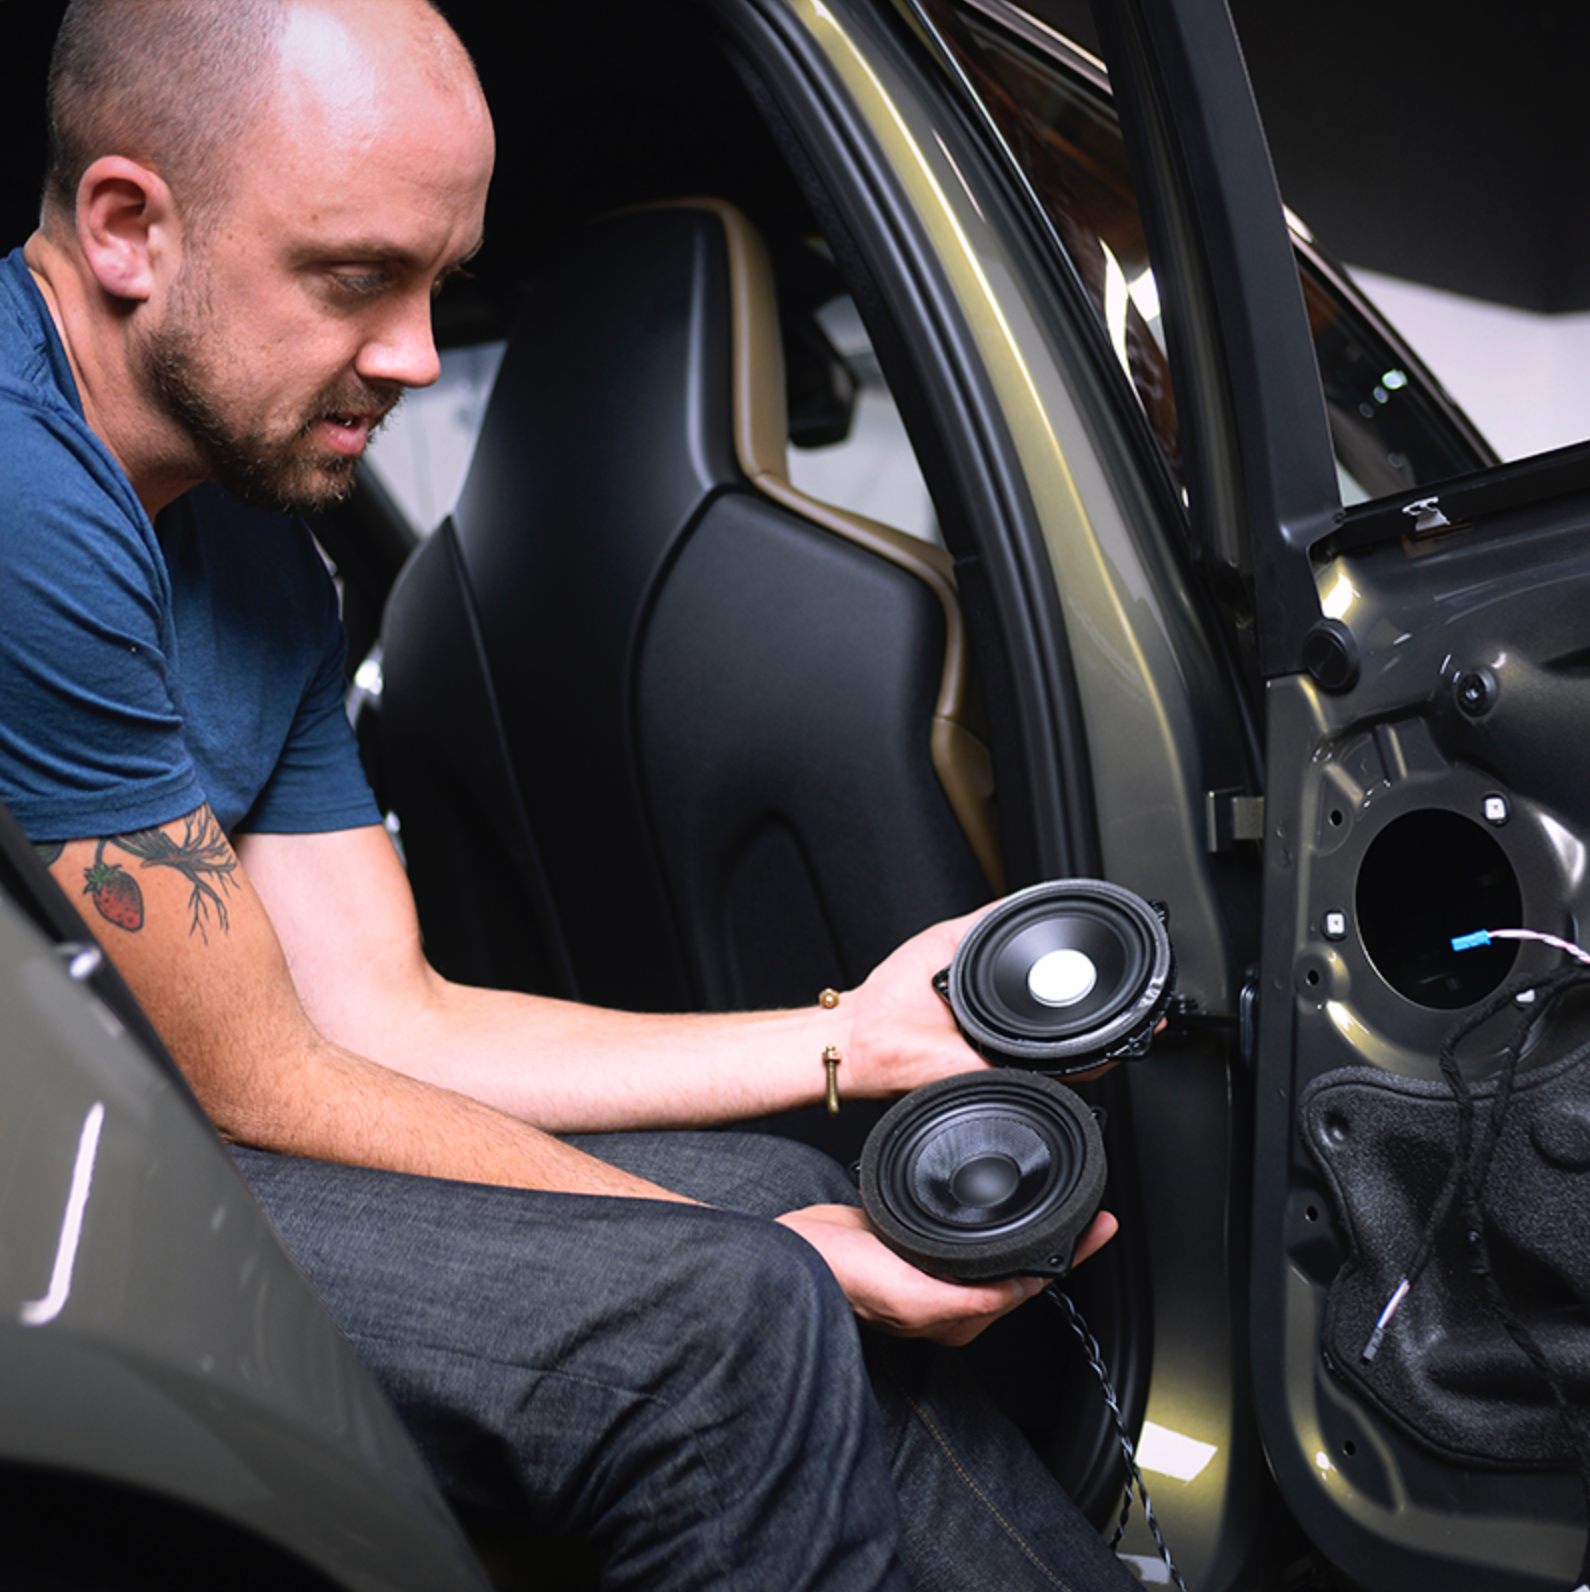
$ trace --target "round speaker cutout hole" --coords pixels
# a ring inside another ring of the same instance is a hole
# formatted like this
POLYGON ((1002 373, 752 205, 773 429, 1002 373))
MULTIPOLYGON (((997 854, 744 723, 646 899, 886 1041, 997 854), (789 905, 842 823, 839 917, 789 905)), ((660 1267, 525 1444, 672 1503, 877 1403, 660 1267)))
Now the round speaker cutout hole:
POLYGON ((1516 960, 1516 944, 1506 941, 1460 952, 1452 950, 1452 940, 1478 930, 1520 926, 1522 899, 1516 873, 1501 846, 1484 827, 1460 814, 1442 809, 1425 809, 1405 814, 1387 825, 1368 847, 1359 870, 1356 895, 1357 924, 1366 952, 1382 978, 1404 998, 1428 1009, 1457 1010, 1482 1000, 1505 981, 1516 960))

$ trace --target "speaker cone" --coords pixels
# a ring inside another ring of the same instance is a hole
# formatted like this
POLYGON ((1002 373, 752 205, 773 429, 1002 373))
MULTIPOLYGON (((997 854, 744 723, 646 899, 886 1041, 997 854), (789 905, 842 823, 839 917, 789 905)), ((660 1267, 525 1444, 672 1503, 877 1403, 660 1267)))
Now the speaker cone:
POLYGON ((936 980, 969 1044, 991 1062, 1061 1076, 1077 1073, 1144 1050, 1170 999, 1175 971, 1171 945, 1161 914, 1131 891, 1097 880, 1061 880, 1030 887, 999 902, 974 925, 959 946, 950 968, 936 980))
POLYGON ((895 1103, 874 1128, 865 1143, 860 1170, 862 1201, 875 1230, 890 1247, 924 1271, 955 1281, 982 1281, 1022 1274, 1060 1276, 1068 1269, 1076 1240, 1098 1209, 1107 1175, 1103 1141, 1093 1115, 1069 1087, 1026 1073, 968 1074, 922 1087, 895 1103))

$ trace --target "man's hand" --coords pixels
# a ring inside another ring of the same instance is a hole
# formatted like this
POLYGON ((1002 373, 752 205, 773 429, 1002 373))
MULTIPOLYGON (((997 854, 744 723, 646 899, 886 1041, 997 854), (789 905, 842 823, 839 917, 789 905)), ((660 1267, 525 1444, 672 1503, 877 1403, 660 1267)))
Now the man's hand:
MULTIPOLYGON (((989 1067, 961 1038, 949 1005, 932 986, 932 977, 949 966, 962 939, 988 907, 959 918, 938 923, 908 940, 882 962, 862 984, 841 999, 841 1008, 850 1012, 847 1042, 842 1046, 841 1091, 849 1084, 857 1096, 886 1099, 944 1077, 989 1067)), ((1119 1062, 1107 1062, 1064 1079, 1068 1084, 1093 1081, 1111 1070, 1119 1062)), ((1154 1032, 1165 1027, 1163 1018, 1154 1032)))
POLYGON ((986 1068, 987 1064, 961 1039, 948 1005, 933 987, 932 978, 951 963, 957 946, 982 911, 928 927, 896 949, 856 989, 842 996, 840 1014, 847 1017, 840 1076, 841 1091, 873 1098, 889 1098, 944 1077, 986 1068))
MULTIPOLYGON (((982 1284, 948 1283, 929 1277, 893 1253, 874 1235, 863 1212, 847 1205, 810 1207, 783 1215, 779 1221, 814 1245, 834 1273, 860 1320, 896 1336, 928 1338, 951 1347, 967 1344, 993 1322, 1035 1295, 1045 1286, 1043 1279, 1027 1277, 982 1284)), ((1074 1265, 1094 1253, 1114 1235, 1118 1225, 1112 1214, 1101 1212, 1077 1243, 1074 1265)))

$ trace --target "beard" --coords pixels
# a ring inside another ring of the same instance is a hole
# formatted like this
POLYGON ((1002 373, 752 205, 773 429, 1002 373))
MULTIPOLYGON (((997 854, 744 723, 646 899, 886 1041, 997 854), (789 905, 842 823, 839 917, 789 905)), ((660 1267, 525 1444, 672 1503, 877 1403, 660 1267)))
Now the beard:
POLYGON ((330 452, 321 445, 312 429, 317 421, 345 415, 379 415, 371 435, 400 400, 402 388, 372 386, 355 377, 331 385, 305 403, 299 423, 273 427, 237 420, 222 397, 229 389, 205 354, 205 342, 217 340, 214 323, 201 296, 186 279, 179 281, 165 322, 147 335, 137 355, 144 386, 152 399, 188 436, 207 477, 242 502, 265 510, 292 514, 314 512, 346 499, 354 489, 358 458, 330 452))

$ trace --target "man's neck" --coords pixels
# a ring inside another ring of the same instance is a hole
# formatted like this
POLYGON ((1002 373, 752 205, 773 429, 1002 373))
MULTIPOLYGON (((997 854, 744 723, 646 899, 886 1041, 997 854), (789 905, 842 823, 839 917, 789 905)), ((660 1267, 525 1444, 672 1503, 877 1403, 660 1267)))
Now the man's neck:
POLYGON ((123 469, 150 519, 204 477, 180 459, 181 451, 168 427, 151 417, 147 395, 141 392, 130 365, 125 320, 86 275, 72 250, 58 241, 47 223, 30 237, 24 247, 24 259, 48 309, 69 364, 86 421, 123 469))

